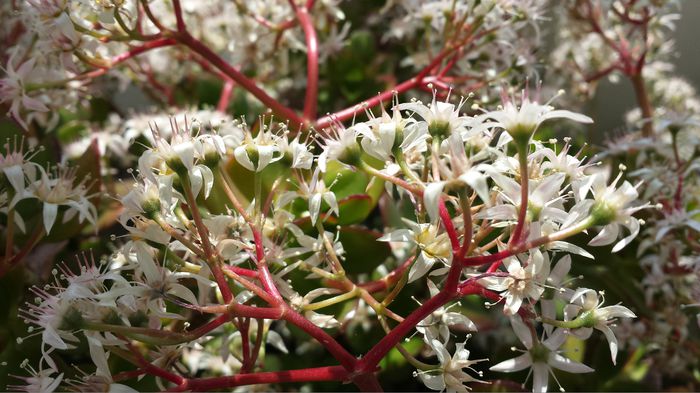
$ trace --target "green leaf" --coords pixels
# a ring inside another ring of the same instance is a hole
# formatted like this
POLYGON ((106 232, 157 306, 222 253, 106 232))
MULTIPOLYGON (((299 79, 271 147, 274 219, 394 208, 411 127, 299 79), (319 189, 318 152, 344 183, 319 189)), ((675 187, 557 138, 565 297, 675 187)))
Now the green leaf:
POLYGON ((388 258, 392 256, 391 250, 388 243, 376 241, 383 234, 358 226, 348 226, 340 229, 339 237, 346 253, 343 266, 347 272, 351 274, 370 273, 380 264, 388 258))
POLYGON ((374 206, 372 202, 372 198, 367 195, 357 194, 346 197, 338 202, 340 213, 338 219, 338 225, 346 225, 358 223, 364 221, 372 210, 374 206))

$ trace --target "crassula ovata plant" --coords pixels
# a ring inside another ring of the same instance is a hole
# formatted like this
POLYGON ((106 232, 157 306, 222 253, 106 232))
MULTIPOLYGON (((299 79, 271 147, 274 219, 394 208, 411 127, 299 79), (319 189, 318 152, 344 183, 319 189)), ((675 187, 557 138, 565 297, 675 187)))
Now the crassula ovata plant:
MULTIPOLYGON (((358 6, 337 1, 30 0, 0 6, 8 22, 0 99, 18 131, 0 154, 0 210, 4 238, 0 277, 7 279, 33 271, 33 285, 17 311, 26 331, 13 337, 12 349, 34 348, 7 386, 17 391, 189 391, 296 388, 337 389, 339 382, 365 392, 387 388, 456 391, 503 389, 564 390, 568 376, 614 367, 633 343, 639 303, 681 313, 693 309, 699 290, 685 275, 682 296, 666 289, 660 302, 651 280, 668 261, 678 275, 697 274, 697 195, 683 196, 683 187, 697 187, 697 150, 680 152, 679 137, 690 144, 698 142, 695 114, 676 101, 695 102, 692 87, 680 98, 671 95, 658 73, 643 79, 648 54, 663 59, 661 39, 670 27, 671 2, 605 1, 523 1, 497 0, 387 2, 366 18, 357 15, 358 6), (576 100, 593 93, 595 81, 617 72, 630 78, 641 108, 628 116, 633 153, 615 144, 592 158, 581 137, 594 121, 576 100), (611 285, 589 273, 582 277, 578 266, 610 264, 612 254, 628 254, 638 250, 646 297, 631 305, 605 299, 611 285), (539 79, 542 20, 562 9, 571 20, 548 60, 555 72, 575 61, 581 75, 551 77, 570 93, 539 79), (390 53, 382 65, 348 64, 372 32, 390 53), (128 85, 159 109, 121 111, 110 99, 128 85), (381 93, 351 100, 358 76, 376 84, 373 69, 392 76, 381 93), (206 105, 199 79, 216 80, 215 108, 206 105), (583 355, 589 343, 604 345, 605 362, 583 355), (73 248, 76 261, 53 262, 59 252, 73 248), (575 38, 587 43, 588 57, 571 49, 575 38), (618 60, 601 64, 594 55, 616 52, 618 60), (614 34, 629 25, 640 42, 614 34), (390 373, 411 383, 382 386, 390 373), (658 166, 672 162, 674 177, 664 178, 658 166), (675 182, 674 193, 662 194, 658 182, 675 182), (364 35, 351 35, 352 23, 366 23, 364 35), (95 120, 99 103, 114 105, 95 120), (649 244, 675 236, 676 243, 649 244), (336 84, 336 72, 348 77, 336 84)), ((659 328, 653 316, 645 326, 659 328)))

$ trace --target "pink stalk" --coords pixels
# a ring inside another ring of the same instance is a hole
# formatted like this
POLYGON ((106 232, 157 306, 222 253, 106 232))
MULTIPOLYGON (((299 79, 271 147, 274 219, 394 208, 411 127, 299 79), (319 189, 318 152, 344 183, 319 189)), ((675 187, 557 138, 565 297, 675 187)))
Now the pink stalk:
MULTIPOLYGON (((383 102, 390 102, 391 98, 394 94, 406 92, 422 84, 430 83, 430 78, 420 77, 417 76, 410 79, 365 101, 362 104, 368 108, 371 108, 376 106, 383 102)), ((349 107, 337 112, 320 118, 314 123, 314 127, 318 129, 322 129, 327 127, 335 121, 344 121, 353 117, 358 111, 360 107, 357 105, 349 107)))
POLYGON ((186 29, 183 16, 181 7, 180 2, 179 0, 172 0, 173 4, 174 12, 176 19, 177 31, 180 32, 184 32, 186 29))
POLYGON ((520 203, 516 226, 512 234, 509 244, 511 246, 515 245, 519 243, 524 231, 528 206, 529 192, 529 183, 527 155, 528 144, 524 148, 520 148, 518 154, 520 163, 521 193, 520 203))
POLYGON ((259 230, 251 224, 250 226, 253 233, 256 252, 257 265, 259 278, 265 290, 281 303, 283 302, 282 298, 274 282, 274 280, 268 268, 265 258, 263 247, 262 236, 259 230))
POLYGON ((443 199, 441 198, 439 202, 439 213, 442 220, 443 225, 447 233, 451 243, 454 256, 457 257, 460 253, 460 246, 457 232, 455 229, 448 211, 447 210, 443 199))
MULTIPOLYGON (((403 82, 391 89, 385 91, 374 97, 363 102, 366 107, 371 108, 383 102, 389 102, 391 97, 395 94, 404 92, 439 79, 440 78, 428 78, 429 74, 448 56, 461 48, 471 41, 467 40, 459 44, 444 50, 439 54, 425 67, 414 77, 403 82)), ((314 124, 314 128, 321 129, 327 127, 335 121, 344 121, 353 117, 356 113, 358 109, 357 105, 347 108, 335 113, 319 118, 314 124)))
POLYGON ((254 365, 255 364, 251 364, 250 340, 249 336, 250 318, 244 318, 239 325, 238 329, 239 329, 241 335, 242 349, 241 347, 242 356, 242 360, 241 373, 249 373, 254 365))
POLYGON ((318 90, 318 41, 314 25, 310 15, 306 7, 296 7, 296 14, 300 24, 304 31, 307 50, 307 82, 303 115, 306 120, 316 119, 318 90))
POLYGON ((284 118, 289 120, 292 126, 301 127, 305 127, 306 123, 297 113, 270 96, 258 86, 255 82, 233 67, 200 41, 195 38, 186 31, 175 36, 179 42, 204 58, 243 88, 249 92, 274 112, 284 118))
MULTIPOLYGON (((453 260, 444 286, 438 294, 430 299, 409 315, 372 348, 360 361, 357 368, 360 371, 369 372, 373 371, 381 359, 412 330, 424 319, 434 311, 452 299, 458 294, 457 290, 462 268, 459 261, 453 260)), ((457 239, 457 235, 443 200, 440 199, 439 211, 442 222, 450 238, 455 255, 459 252, 459 243, 457 239)))
POLYGON ((224 265, 223 265, 224 269, 245 277, 257 278, 259 273, 253 270, 239 267, 236 266, 224 265))
POLYGON ((78 75, 70 80, 77 80, 92 79, 105 74, 113 67, 144 52, 157 48, 175 45, 178 42, 171 38, 160 38, 147 42, 142 45, 134 47, 123 53, 115 56, 108 62, 110 66, 104 67, 78 75))
POLYGON ((373 347, 369 351, 360 361, 358 365, 358 371, 367 372, 374 372, 378 363, 384 358, 389 351, 393 348, 424 319, 434 311, 450 300, 453 296, 443 290, 415 310, 385 336, 373 347))
POLYGON ((281 306, 284 311, 282 318, 298 327, 315 339, 327 349, 341 364, 346 370, 351 371, 355 370, 357 361, 356 357, 351 354, 326 332, 295 311, 285 304, 281 306))
POLYGON ((349 372, 340 366, 328 366, 323 367, 294 370, 290 370, 271 372, 247 373, 243 373, 231 376, 207 378, 199 378, 186 380, 181 384, 170 390, 176 392, 187 391, 202 391, 248 385, 297 382, 328 381, 347 381, 349 378, 349 372))
POLYGON ((127 343, 128 350, 135 356, 137 362, 146 373, 165 379, 175 384, 179 385, 187 380, 183 377, 178 375, 170 372, 157 366, 146 360, 138 349, 131 344, 131 342, 126 339, 127 343))
POLYGON ((232 79, 227 78, 224 83, 220 97, 217 106, 217 111, 222 113, 226 113, 232 94, 235 83, 232 79))
POLYGON ((217 328, 230 320, 230 316, 226 315, 221 315, 216 318, 196 328, 189 333, 196 337, 201 337, 217 328))
MULTIPOLYGON (((357 286, 366 290, 367 292, 372 293, 378 292, 386 290, 397 282, 414 261, 414 257, 412 255, 400 265, 384 277, 380 279, 358 284, 357 286)), ((327 280, 323 282, 328 286, 339 289, 345 289, 345 285, 341 281, 335 280, 327 280)))
POLYGON ((228 303, 233 299, 233 296, 225 276, 216 258, 215 250, 213 247, 209 238, 209 233, 208 229, 204 223, 202 218, 194 195, 191 188, 189 178, 183 178, 184 186, 184 193, 196 228, 207 259, 208 264, 220 290, 224 301, 228 303))

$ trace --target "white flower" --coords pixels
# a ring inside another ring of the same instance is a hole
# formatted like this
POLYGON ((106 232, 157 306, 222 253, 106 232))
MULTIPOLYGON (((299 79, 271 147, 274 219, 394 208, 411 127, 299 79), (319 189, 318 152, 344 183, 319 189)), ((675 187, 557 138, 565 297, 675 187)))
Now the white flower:
POLYGON ((16 140, 13 147, 9 141, 5 144, 5 154, 0 154, 0 170, 15 192, 21 192, 25 187, 25 179, 32 181, 36 179, 37 170, 42 170, 39 165, 30 161, 32 152, 23 153, 24 138, 18 144, 16 140))
POLYGON ((546 254, 542 254, 538 249, 533 249, 526 261, 521 262, 518 258, 513 257, 505 259, 503 263, 505 264, 508 274, 505 276, 489 276, 478 280, 487 288, 498 292, 502 292, 501 296, 505 298, 504 311, 504 315, 513 315, 517 313, 525 299, 530 299, 537 302, 544 291, 544 285, 545 281, 549 275, 550 269, 549 259, 546 254))
POLYGON ((238 163, 247 169, 254 172, 259 172, 266 168, 269 164, 273 163, 281 159, 283 155, 278 144, 280 138, 273 134, 271 130, 260 130, 254 139, 248 130, 245 134, 245 138, 241 144, 234 149, 234 155, 238 163))
POLYGON ((402 243, 409 243, 417 245, 420 251, 419 255, 411 267, 407 281, 412 282, 423 276, 431 269, 435 262, 440 261, 446 265, 450 263, 452 256, 451 244, 446 233, 438 234, 439 230, 439 225, 429 223, 419 224, 406 220, 404 220, 412 229, 400 229, 386 234, 377 240, 402 243))
POLYGON ((689 211, 685 209, 674 209, 669 212, 664 212, 664 218, 656 223, 658 230, 655 237, 655 241, 658 242, 672 230, 674 229, 686 227, 690 228, 696 232, 700 233, 700 220, 693 219, 700 213, 700 209, 691 210, 689 211))
POLYGON ((456 106, 448 102, 437 101, 437 94, 434 92, 431 104, 427 105, 420 102, 403 103, 398 105, 398 109, 412 111, 424 120, 416 124, 418 135, 427 134, 440 139, 441 141, 446 140, 454 133, 460 134, 470 122, 472 119, 468 117, 460 115, 459 111, 466 101, 464 99, 456 106))
MULTIPOLYGON (((544 178, 538 183, 530 180, 527 209, 529 221, 551 221, 560 223, 566 220, 568 214, 563 209, 563 199, 560 195, 566 176, 561 173, 555 173, 544 178)), ((504 203, 491 207, 475 217, 501 221, 513 222, 517 219, 520 202, 521 186, 512 179, 492 170, 491 176, 501 190, 499 197, 504 203)), ((493 225, 499 225, 498 221, 493 225)))
POLYGON ((185 318, 179 314, 167 311, 164 302, 165 298, 180 305, 198 305, 198 300, 190 289, 179 283, 180 279, 188 278, 203 282, 208 285, 212 283, 200 275, 182 272, 174 273, 156 263, 152 254, 153 249, 143 242, 138 242, 135 246, 137 264, 134 270, 134 276, 137 286, 133 287, 132 295, 146 299, 148 308, 152 314, 161 318, 181 319, 185 318), (179 299, 183 300, 187 303, 182 303, 179 299))
POLYGON ((341 291, 333 288, 318 288, 311 291, 304 296, 303 297, 298 294, 294 294, 289 301, 293 308, 303 313, 304 317, 317 326, 326 329, 334 328, 339 326, 339 321, 332 315, 318 313, 312 310, 306 310, 305 307, 312 303, 317 298, 321 296, 334 295, 341 293, 341 291))
POLYGON ((414 119, 404 119, 402 116, 398 106, 394 106, 390 116, 382 107, 382 115, 375 118, 371 112, 367 111, 368 115, 371 117, 369 121, 355 124, 352 128, 362 137, 361 143, 363 150, 370 155, 383 161, 387 161, 393 153, 394 148, 399 144, 403 144, 404 140, 404 131, 408 125, 412 123, 414 119))
POLYGON ((570 321, 575 325, 580 321, 581 327, 576 329, 572 329, 571 332, 578 337, 584 339, 589 337, 593 328, 601 331, 605 336, 609 344, 613 364, 616 364, 616 358, 618 350, 618 345, 617 340, 612 330, 609 325, 617 318, 636 318, 636 315, 626 307, 619 305, 601 307, 603 302, 596 291, 585 288, 581 288, 575 292, 570 301, 571 303, 564 308, 565 320, 570 321))
POLYGON ((127 385, 115 383, 111 377, 102 375, 93 374, 84 376, 78 381, 70 381, 69 383, 76 391, 83 392, 97 392, 120 393, 137 393, 137 391, 127 385))
MULTIPOLYGON (((455 302, 452 306, 447 307, 443 306, 438 308, 416 326, 416 330, 422 334, 427 338, 436 338, 446 342, 450 337, 450 327, 463 326, 465 330, 472 331, 477 331, 476 325, 465 315, 459 312, 448 312, 451 307, 461 305, 455 302)), ((440 292, 437 287, 430 279, 427 282, 431 298, 435 296, 440 292)))
MULTIPOLYGON (((573 295, 573 291, 567 288, 563 288, 562 285, 571 267, 571 255, 566 255, 559 259, 555 266, 551 270, 550 274, 546 281, 546 285, 548 285, 551 291, 546 292, 544 296, 540 299, 540 305, 542 317, 552 319, 556 318, 556 299, 560 299, 563 298, 568 299, 573 295), (551 297, 546 295, 551 292, 551 297)), ((544 328, 548 335, 551 335, 552 331, 552 326, 545 323, 544 328)))
POLYGON ((39 171, 40 175, 39 179, 29 184, 26 189, 16 195, 9 205, 14 206, 23 199, 38 199, 43 205, 43 223, 46 234, 50 233, 58 214, 59 205, 68 207, 63 216, 64 224, 78 214, 78 218, 81 223, 86 219, 95 226, 97 218, 97 212, 95 206, 88 200, 87 189, 85 185, 88 179, 84 177, 80 183, 76 184, 76 170, 58 166, 54 177, 50 177, 42 167, 39 171))
POLYGON ((174 199, 173 192, 172 177, 166 176, 158 176, 158 182, 151 181, 150 177, 143 177, 141 182, 135 185, 129 193, 122 197, 121 202, 125 209, 124 213, 122 213, 122 218, 133 218, 134 216, 141 215, 148 218, 153 218, 157 215, 169 210, 170 206, 173 206, 174 199))
POLYGON ((481 376, 482 372, 477 372, 470 366, 486 359, 476 360, 469 360, 470 351, 465 348, 465 343, 457 343, 454 354, 452 357, 443 343, 436 339, 429 339, 428 344, 434 351, 437 354, 440 365, 438 369, 418 372, 417 374, 426 387, 432 390, 452 392, 467 392, 472 390, 463 383, 476 382, 483 382, 473 377, 469 374, 463 371, 465 368, 477 373, 481 376))
POLYGON ((37 297, 38 304, 26 303, 26 309, 20 309, 20 314, 27 322, 37 326, 41 329, 42 341, 42 352, 45 358, 48 358, 47 354, 53 349, 58 349, 62 350, 72 348, 66 341, 75 342, 79 340, 71 330, 77 326, 70 326, 74 325, 80 312, 74 308, 71 300, 64 297, 61 292, 53 294, 41 289, 35 287, 31 289, 37 297), (44 345, 48 345, 50 349, 47 351, 44 345))
POLYGON ((429 216, 433 222, 437 221, 439 217, 439 203, 444 187, 449 184, 451 185, 462 184, 467 185, 471 188, 476 191, 478 196, 487 204, 489 203, 489 192, 487 185, 486 177, 482 171, 482 166, 476 166, 469 169, 460 175, 455 180, 449 181, 441 181, 430 183, 426 186, 423 196, 424 204, 429 216))
POLYGON ((525 347, 527 351, 518 357, 501 362, 491 367, 490 370, 500 372, 516 372, 528 368, 532 368, 533 380, 533 392, 547 392, 549 375, 554 368, 572 373, 584 373, 593 372, 593 369, 583 364, 574 361, 559 354, 557 350, 564 343, 566 336, 560 328, 545 340, 535 342, 531 331, 522 321, 519 316, 513 316, 510 321, 516 335, 525 347))
POLYGON ((281 137, 278 141, 278 145, 280 150, 284 156, 291 158, 291 168, 300 169, 311 169, 314 156, 309 150, 309 146, 305 142, 301 142, 298 135, 295 139, 289 142, 287 137, 281 137))
POLYGON ((528 141, 532 135, 544 121, 557 118, 563 118, 582 123, 592 123, 593 121, 590 117, 566 110, 556 110, 549 104, 551 100, 543 105, 529 99, 528 92, 523 90, 521 96, 521 102, 519 107, 514 103, 514 99, 504 96, 503 108, 499 110, 488 112, 487 116, 497 122, 497 125, 506 130, 515 140, 521 136, 526 137, 528 141))
POLYGON ((14 57, 17 52, 13 52, 8 61, 5 72, 6 76, 0 80, 0 103, 11 102, 8 113, 24 127, 27 128, 20 114, 20 109, 23 107, 33 111, 42 112, 48 112, 49 108, 40 100, 27 95, 26 86, 29 81, 30 74, 33 72, 36 61, 36 57, 31 57, 16 68, 15 65, 14 57))
POLYGON ((330 208, 329 213, 335 213, 336 217, 339 213, 339 208, 335 194, 327 188, 320 172, 320 168, 316 168, 308 185, 304 183, 300 185, 300 193, 304 196, 308 198, 309 204, 309 212, 312 224, 316 224, 320 214, 322 200, 326 202, 330 208))
POLYGON ((327 162, 333 160, 337 160, 345 164, 354 164, 360 153, 360 149, 356 139, 357 135, 356 131, 352 128, 347 129, 334 127, 329 130, 325 130, 324 137, 320 143, 322 151, 317 160, 317 164, 321 171, 325 173, 327 168, 327 162))
POLYGON ((591 181, 591 177, 585 174, 585 170, 591 166, 591 163, 583 164, 583 159, 579 157, 580 151, 575 155, 569 154, 570 146, 570 138, 564 138, 565 144, 557 154, 555 150, 543 147, 534 152, 533 156, 543 156, 547 158, 540 166, 541 170, 546 173, 551 171, 565 174, 568 182, 571 186, 577 201, 584 199, 590 189, 591 181))
POLYGON ((315 267, 322 263, 327 257, 325 251, 324 238, 333 244, 334 252, 338 257, 342 257, 345 252, 341 243, 333 240, 333 234, 325 230, 324 234, 319 234, 317 238, 306 235, 300 228, 293 224, 288 224, 286 227, 294 236, 300 247, 288 247, 283 250, 280 257, 283 259, 292 258, 298 258, 304 255, 311 253, 303 262, 311 267, 315 267))
MULTIPOLYGON (((206 157, 200 155, 206 153, 206 149, 202 148, 202 143, 212 140, 208 137, 196 138, 192 136, 193 124, 195 129, 199 127, 199 123, 188 124, 186 117, 183 129, 178 125, 176 118, 171 118, 171 134, 168 141, 156 126, 152 128, 155 147, 147 150, 139 157, 138 164, 141 175, 146 176, 156 183, 158 182, 157 175, 166 176, 170 175, 169 170, 178 174, 181 178, 188 177, 192 192, 196 197, 203 188, 206 199, 213 186, 214 178, 212 170, 207 166, 198 162, 202 161, 206 162, 206 157)), ((223 148, 223 143, 217 142, 218 149, 223 148)))
POLYGON ((625 227, 630 231, 629 235, 621 240, 613 247, 612 252, 616 252, 622 249, 636 237, 640 229, 640 222, 631 215, 640 210, 649 207, 649 204, 634 207, 629 205, 637 200, 638 196, 637 188, 626 181, 617 189, 616 185, 622 176, 621 172, 610 185, 606 185, 605 176, 599 173, 593 176, 592 190, 595 202, 591 208, 590 214, 598 225, 604 225, 599 234, 590 241, 589 245, 597 246, 608 245, 617 239, 621 226, 625 227))
POLYGON ((32 367, 28 365, 27 360, 22 362, 21 367, 25 368, 31 374, 28 376, 18 376, 14 377, 23 381, 23 385, 14 385, 8 384, 7 388, 13 391, 17 391, 31 393, 39 392, 44 393, 51 393, 57 390, 63 379, 63 372, 56 376, 54 376, 58 371, 51 367, 45 369, 41 368, 37 371, 32 367))

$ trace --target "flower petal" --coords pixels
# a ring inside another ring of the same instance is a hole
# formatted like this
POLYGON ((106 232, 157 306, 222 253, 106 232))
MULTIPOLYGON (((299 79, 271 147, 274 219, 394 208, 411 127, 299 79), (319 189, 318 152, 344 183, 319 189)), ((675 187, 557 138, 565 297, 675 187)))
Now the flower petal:
POLYGON ((58 210, 58 205, 50 203, 45 202, 43 206, 43 221, 46 233, 49 234, 55 222, 57 216, 58 210))
POLYGON ((532 361, 531 357, 529 353, 525 353, 517 357, 501 362, 489 368, 491 371, 502 372, 516 372, 524 369, 532 365, 532 361))
POLYGON ((430 217, 433 222, 437 221, 439 214, 439 203, 445 183, 446 182, 436 182, 434 183, 430 183, 425 189, 423 198, 424 200, 425 207, 430 217))
POLYGON ((554 352, 550 352, 550 355, 548 360, 548 364, 555 368, 572 373, 587 373, 595 371, 595 370, 581 363, 574 361, 559 354, 554 352))

